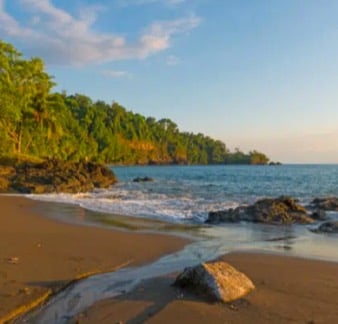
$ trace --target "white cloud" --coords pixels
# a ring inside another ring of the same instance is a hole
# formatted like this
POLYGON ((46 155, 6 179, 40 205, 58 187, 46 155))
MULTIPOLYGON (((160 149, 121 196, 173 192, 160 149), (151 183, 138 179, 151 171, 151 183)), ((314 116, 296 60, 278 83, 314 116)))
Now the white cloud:
POLYGON ((5 11, 4 0, 0 0, 0 34, 20 42, 25 45, 25 52, 30 55, 41 56, 50 64, 73 65, 83 65, 89 63, 99 63, 117 60, 134 59, 143 59, 151 55, 169 48, 173 37, 180 34, 185 34, 199 25, 200 19, 194 15, 170 21, 161 21, 155 22, 141 32, 139 38, 133 43, 127 41, 125 37, 111 33, 101 33, 93 29, 98 13, 103 8, 95 6, 82 8, 78 17, 74 16, 62 9, 56 7, 51 0, 17 0, 26 11, 30 22, 26 25, 22 25, 12 16, 5 11))
POLYGON ((25 37, 28 36, 32 36, 30 30, 21 27, 20 25, 13 17, 6 13, 5 8, 5 0, 0 0, 0 32, 2 32, 6 35, 10 37, 17 37, 21 36, 25 37))
POLYGON ((101 75, 106 76, 104 77, 115 78, 131 78, 132 76, 129 72, 125 71, 106 70, 105 70, 103 71, 101 71, 101 75))
POLYGON ((120 5, 125 5, 123 6, 132 5, 145 5, 157 3, 160 3, 164 5, 177 5, 186 2, 186 0, 120 0, 120 5))
POLYGON ((200 22, 200 18, 193 16, 189 16, 191 17, 174 20, 175 21, 157 22, 152 24, 141 38, 140 41, 146 51, 144 54, 149 55, 146 50, 155 51, 160 51, 166 49, 170 46, 170 41, 172 36, 176 34, 189 32, 192 29, 197 27, 200 22))

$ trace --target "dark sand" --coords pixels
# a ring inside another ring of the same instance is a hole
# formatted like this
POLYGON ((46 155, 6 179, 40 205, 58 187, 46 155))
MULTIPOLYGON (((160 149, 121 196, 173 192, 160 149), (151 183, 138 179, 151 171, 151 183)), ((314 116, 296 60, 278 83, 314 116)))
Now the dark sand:
MULTIPOLYGON (((300 323, 338 323, 338 263, 334 263, 265 254, 233 253, 222 258, 248 275, 256 285, 256 290, 242 300, 229 305, 216 304, 171 286, 176 274, 142 282, 134 291, 116 298, 102 301, 77 316, 76 320, 82 323, 115 323, 119 322, 138 323, 300 323)), ((49 203, 43 203, 17 197, 0 196, 0 321, 11 311, 34 300, 52 289, 60 288, 71 280, 87 272, 108 271, 127 263, 138 264, 150 261, 165 253, 169 253, 182 248, 188 241, 175 237, 151 234, 141 234, 65 224, 41 216, 49 203), (12 264, 7 261, 11 257, 18 257, 18 264, 12 264)), ((82 209, 75 206, 80 214, 82 209)))
MULTIPOLYGON (((139 264, 153 260, 163 255, 181 249, 188 241, 184 239, 165 235, 132 233, 92 227, 65 224, 42 216, 45 210, 50 208, 51 203, 34 201, 23 197, 7 196, 0 196, 0 324, 12 312, 24 305, 28 305, 48 292, 54 291, 61 288, 75 278, 80 277, 87 273, 109 271, 126 264, 139 264)), ((76 212, 83 212, 82 208, 74 206, 76 212)), ((56 210, 58 205, 54 203, 56 210)))
POLYGON ((177 288, 170 286, 174 280, 175 275, 149 280, 144 282, 132 292, 114 299, 101 301, 76 318, 82 323, 117 323, 121 322, 134 323, 256 323, 319 323, 334 324, 338 323, 338 264, 334 263, 265 254, 235 253, 224 256, 222 259, 230 263, 248 275, 256 285, 256 290, 241 300, 228 305, 213 303, 189 293, 183 292, 177 288))

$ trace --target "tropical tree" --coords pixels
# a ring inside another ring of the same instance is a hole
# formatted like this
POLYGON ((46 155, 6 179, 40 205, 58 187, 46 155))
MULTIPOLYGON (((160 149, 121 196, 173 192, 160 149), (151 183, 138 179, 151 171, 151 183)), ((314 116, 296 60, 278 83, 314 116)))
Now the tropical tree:
POLYGON ((44 65, 41 59, 37 58, 33 58, 28 60, 23 59, 21 54, 11 45, 0 41, 0 126, 4 128, 9 138, 15 147, 16 154, 20 154, 24 145, 26 152, 33 139, 31 131, 38 123, 43 128, 43 121, 46 116, 47 106, 47 99, 49 92, 53 85, 51 78, 44 70, 44 65))

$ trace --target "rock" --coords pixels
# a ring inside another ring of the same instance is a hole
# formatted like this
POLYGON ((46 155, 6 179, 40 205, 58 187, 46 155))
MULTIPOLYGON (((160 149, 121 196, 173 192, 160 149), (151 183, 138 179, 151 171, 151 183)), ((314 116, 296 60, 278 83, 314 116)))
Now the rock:
POLYGON ((222 222, 236 222, 248 220, 246 221, 252 221, 252 219, 247 213, 247 207, 245 207, 241 206, 234 209, 233 208, 227 209, 229 210, 213 211, 209 212, 208 218, 206 221, 206 223, 214 224, 222 222))
POLYGON ((316 210, 312 212, 311 217, 315 220, 317 220, 322 221, 327 219, 326 213, 325 210, 319 210, 321 209, 317 210, 316 210))
POLYGON ((338 234, 338 221, 328 221, 323 223, 317 228, 312 230, 313 232, 320 233, 333 233, 338 234))
POLYGON ((219 301, 225 303, 233 301, 244 296, 256 288, 255 287, 251 280, 244 274, 240 272, 227 263, 220 261, 203 263, 196 266, 186 268, 176 279, 174 285, 182 288, 186 288, 194 292, 205 296, 215 301, 219 301))
POLYGON ((272 161, 268 164, 271 166, 279 166, 283 164, 280 162, 274 162, 272 161))
POLYGON ((329 211, 338 211, 338 198, 336 197, 326 197, 324 198, 316 198, 311 202, 310 206, 317 209, 329 211))
POLYGON ((147 177, 138 177, 133 179, 133 182, 153 182, 154 180, 153 178, 149 177, 145 176, 147 177))
POLYGON ((7 192, 8 191, 9 181, 6 177, 2 176, 0 176, 0 193, 5 192, 7 192))
POLYGON ((19 258, 15 256, 12 256, 7 258, 7 263, 12 264, 19 264, 19 258))
POLYGON ((5 165, 0 165, 0 176, 4 176, 13 175, 15 172, 15 168, 11 166, 5 165))
POLYGON ((293 224, 291 223, 306 224, 313 223, 314 221, 307 213, 306 209, 302 206, 298 204, 296 200, 290 197, 282 196, 275 199, 265 199, 259 200, 253 205, 245 207, 246 206, 241 206, 234 209, 219 211, 214 211, 209 213, 206 223, 216 224, 220 222, 236 222, 243 221, 273 224, 293 224))
MULTIPOLYGON (((54 160, 47 160, 39 163, 25 162, 20 162, 14 165, 12 169, 8 169, 7 173, 3 172, 0 181, 0 192, 36 193, 37 194, 55 192, 65 192, 69 193, 86 192, 96 188, 105 188, 113 184, 117 181, 113 172, 106 166, 89 162, 73 162, 54 160)), ((1 171, 2 166, 0 166, 1 171)))

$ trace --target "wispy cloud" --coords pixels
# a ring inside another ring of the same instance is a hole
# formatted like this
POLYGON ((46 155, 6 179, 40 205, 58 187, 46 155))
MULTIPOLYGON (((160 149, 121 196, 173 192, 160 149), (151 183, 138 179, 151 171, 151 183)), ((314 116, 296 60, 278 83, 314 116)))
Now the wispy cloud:
POLYGON ((120 4, 123 5, 145 5, 157 3, 160 3, 164 5, 168 5, 171 6, 181 4, 187 1, 188 0, 120 0, 120 4))
POLYGON ((173 66, 178 65, 180 63, 180 59, 176 56, 172 55, 169 55, 166 59, 166 65, 173 66))
POLYGON ((132 76, 133 75, 126 71, 125 71, 105 70, 103 71, 101 71, 101 75, 106 76, 104 77, 115 78, 131 78, 132 76))
POLYGON ((200 18, 194 15, 169 21, 158 21, 138 32, 139 37, 135 42, 130 42, 124 37, 116 34, 99 32, 93 28, 97 20, 98 12, 105 10, 101 7, 83 7, 77 16, 72 15, 68 12, 55 6, 51 0, 16 0, 27 13, 30 23, 22 24, 5 10, 5 0, 0 0, 0 34, 20 42, 25 45, 25 50, 28 54, 42 56, 49 64, 74 65, 83 65, 89 63, 99 63, 117 60, 136 59, 144 59, 151 55, 165 50, 171 46, 173 37, 187 33, 198 26, 200 22, 200 18))
POLYGON ((145 53, 142 55, 149 55, 148 51, 160 51, 166 49, 170 46, 170 40, 173 35, 182 33, 186 33, 198 26, 200 22, 200 18, 194 16, 190 16, 187 18, 183 18, 171 21, 157 22, 153 23, 145 32, 143 36, 140 39, 140 43, 145 50, 145 53))
POLYGON ((1 32, 10 37, 23 37, 32 36, 32 31, 28 29, 22 28, 18 22, 11 16, 5 11, 5 0, 0 0, 0 32, 1 32))

